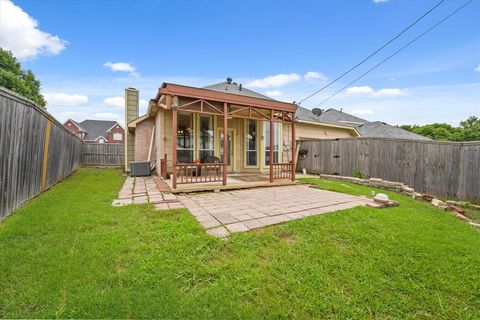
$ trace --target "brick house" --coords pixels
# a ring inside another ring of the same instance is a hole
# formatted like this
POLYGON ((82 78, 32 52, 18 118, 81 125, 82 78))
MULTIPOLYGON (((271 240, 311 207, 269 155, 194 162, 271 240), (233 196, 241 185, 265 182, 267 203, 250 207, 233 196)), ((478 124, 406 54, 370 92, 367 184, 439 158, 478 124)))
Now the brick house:
POLYGON ((109 143, 122 144, 124 143, 125 133, 123 127, 119 123, 115 121, 95 120, 85 120, 81 122, 77 122, 71 119, 69 119, 62 125, 72 132, 84 141, 88 142, 97 143, 109 143))

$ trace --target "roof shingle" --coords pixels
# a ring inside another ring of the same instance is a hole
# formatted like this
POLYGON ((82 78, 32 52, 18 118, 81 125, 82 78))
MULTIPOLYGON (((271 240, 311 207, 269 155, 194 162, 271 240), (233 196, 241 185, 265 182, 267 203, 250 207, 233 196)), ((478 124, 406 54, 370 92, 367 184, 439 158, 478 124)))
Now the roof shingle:
POLYGON ((404 139, 419 140, 431 140, 425 137, 379 121, 372 122, 332 108, 326 110, 319 116, 314 115, 312 111, 303 107, 299 107, 296 116, 298 120, 310 121, 314 122, 323 123, 346 126, 354 128, 359 132, 361 137, 380 137, 404 139))
POLYGON ((95 140, 102 135, 105 139, 107 137, 108 133, 107 131, 117 123, 116 121, 96 120, 85 120, 79 123, 79 125, 86 130, 86 134, 83 140, 87 140, 91 141, 95 140))

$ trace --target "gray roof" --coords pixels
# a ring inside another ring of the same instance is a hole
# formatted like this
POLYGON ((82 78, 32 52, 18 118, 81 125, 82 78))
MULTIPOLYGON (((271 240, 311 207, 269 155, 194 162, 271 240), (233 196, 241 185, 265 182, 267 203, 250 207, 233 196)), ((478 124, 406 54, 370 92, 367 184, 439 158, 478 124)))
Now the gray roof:
POLYGON ((326 110, 319 116, 314 115, 311 110, 299 106, 296 116, 298 120, 310 121, 315 122, 346 126, 354 128, 358 131, 361 137, 378 137, 403 139, 420 140, 431 140, 425 137, 379 121, 372 122, 332 108, 326 110))
POLYGON ((105 139, 106 138, 108 134, 108 130, 118 123, 116 121, 96 120, 85 120, 77 124, 79 124, 86 132, 86 136, 85 134, 84 140, 95 140, 102 135, 105 139))
POLYGON ((369 122, 357 127, 357 129, 362 137, 374 137, 395 138, 400 139, 423 140, 432 140, 428 138, 405 130, 379 121, 369 122))
POLYGON ((256 98, 265 99, 269 100, 276 101, 276 100, 269 97, 248 89, 234 82, 230 82, 226 81, 228 82, 223 82, 207 86, 202 89, 206 89, 219 92, 239 95, 252 97, 256 98))

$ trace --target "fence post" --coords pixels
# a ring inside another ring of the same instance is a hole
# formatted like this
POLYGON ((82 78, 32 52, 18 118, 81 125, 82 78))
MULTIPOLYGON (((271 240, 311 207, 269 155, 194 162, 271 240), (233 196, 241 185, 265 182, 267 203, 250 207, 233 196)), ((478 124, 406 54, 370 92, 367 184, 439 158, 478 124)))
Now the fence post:
POLYGON ((49 147, 51 132, 52 121, 53 120, 49 119, 47 121, 47 125, 45 131, 44 151, 43 156, 42 173, 42 177, 41 190, 45 192, 46 186, 46 182, 48 166, 48 159, 49 147))

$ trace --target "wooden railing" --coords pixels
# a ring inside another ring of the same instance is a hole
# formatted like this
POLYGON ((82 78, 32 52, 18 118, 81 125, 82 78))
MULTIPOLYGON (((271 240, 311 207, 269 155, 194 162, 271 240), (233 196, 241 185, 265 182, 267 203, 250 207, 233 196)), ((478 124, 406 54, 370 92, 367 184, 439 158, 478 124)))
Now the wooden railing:
POLYGON ((290 179, 292 178, 293 164, 291 163, 273 163, 273 179, 290 179))
POLYGON ((177 164, 174 164, 176 173, 176 184, 200 183, 205 182, 223 182, 223 177, 224 163, 202 163, 198 164, 192 163, 181 163, 177 164))

